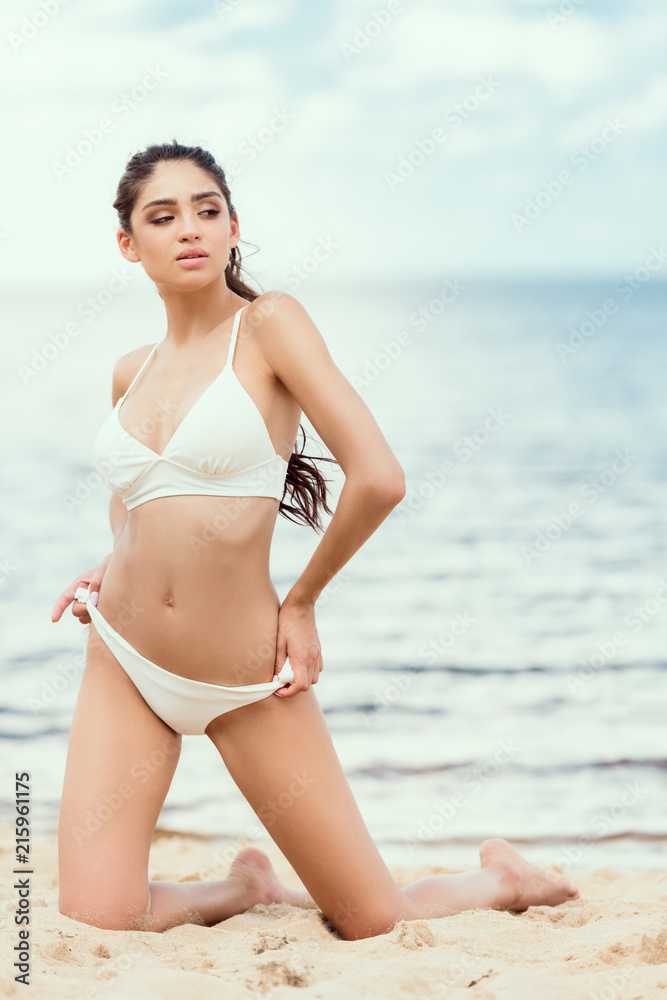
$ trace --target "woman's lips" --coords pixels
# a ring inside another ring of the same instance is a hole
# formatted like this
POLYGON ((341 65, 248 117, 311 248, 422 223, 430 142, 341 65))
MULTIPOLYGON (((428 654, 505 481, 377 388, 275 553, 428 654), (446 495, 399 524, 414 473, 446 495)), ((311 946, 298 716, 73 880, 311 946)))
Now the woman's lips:
POLYGON ((188 257, 177 258, 177 263, 188 267, 194 267, 203 265, 208 260, 208 256, 192 256, 188 257))

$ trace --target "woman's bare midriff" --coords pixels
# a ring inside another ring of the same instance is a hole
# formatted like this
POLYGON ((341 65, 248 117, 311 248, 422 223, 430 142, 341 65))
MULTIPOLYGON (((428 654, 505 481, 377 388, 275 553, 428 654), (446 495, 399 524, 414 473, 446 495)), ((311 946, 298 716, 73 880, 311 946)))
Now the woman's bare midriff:
POLYGON ((273 677, 280 600, 269 574, 270 545, 278 513, 278 501, 269 497, 217 497, 188 495, 150 500, 129 512, 124 531, 114 550, 101 585, 97 607, 101 614, 137 651, 164 669, 194 679, 228 686, 269 682, 273 677))

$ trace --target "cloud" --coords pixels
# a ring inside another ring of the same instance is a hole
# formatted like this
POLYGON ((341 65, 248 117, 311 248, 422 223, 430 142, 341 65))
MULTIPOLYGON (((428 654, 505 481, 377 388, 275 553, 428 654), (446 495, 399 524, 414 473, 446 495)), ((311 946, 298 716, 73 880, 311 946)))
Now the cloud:
POLYGON ((209 147, 224 167, 236 162, 232 191, 250 238, 264 248, 253 261, 271 281, 327 232, 340 240, 341 248, 326 265, 338 280, 361 273, 404 274, 406 265, 418 274, 458 268, 571 271, 594 266, 619 267, 639 256, 649 241, 655 205, 662 197, 657 165, 667 111, 667 78, 663 66, 666 29, 661 11, 640 0, 629 15, 619 8, 584 3, 556 29, 549 26, 546 14, 556 3, 473 0, 464 7, 449 0, 402 0, 402 10, 387 20, 383 0, 369 7, 350 0, 314 5, 302 0, 233 0, 226 5, 117 1, 111 7, 71 0, 37 28, 39 2, 24 2, 0 12, 6 55, 0 67, 0 98, 3 102, 4 188, 34 194, 5 198, 0 214, 2 276, 5 281, 26 280, 22 251, 31 252, 31 276, 71 278, 73 272, 95 276, 117 261, 113 194, 128 156, 152 142, 179 141, 209 147), (510 214, 567 164, 574 148, 593 139, 613 115, 629 122, 626 132, 520 240, 511 229, 510 214), (106 117, 112 126, 70 172, 58 180, 53 169, 71 147, 84 146, 106 117), (418 161, 436 128, 447 134, 392 191, 386 179, 404 162, 418 161), (493 96, 474 107, 474 93, 484 77, 498 81, 493 96), (165 75, 161 83, 141 96, 142 81, 151 68, 165 75), (616 219, 610 236, 607 208, 594 192, 602 184, 616 219), (15 51, 7 36, 22 31, 32 36, 15 51), (73 239, 88 249, 74 258, 62 250, 73 239), (459 105, 472 110, 455 126, 450 112, 459 105))

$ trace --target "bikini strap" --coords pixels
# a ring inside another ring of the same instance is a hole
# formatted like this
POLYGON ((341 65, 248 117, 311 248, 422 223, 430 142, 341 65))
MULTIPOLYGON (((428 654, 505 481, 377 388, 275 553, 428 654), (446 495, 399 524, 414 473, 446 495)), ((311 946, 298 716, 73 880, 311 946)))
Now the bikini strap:
POLYGON ((151 350, 127 389, 121 398, 125 399, 129 394, 132 389, 144 370, 154 353, 158 345, 156 343, 151 350))
POLYGON ((225 366, 229 365, 233 367, 233 360, 236 343, 240 324, 241 314, 246 307, 247 306, 242 306, 235 314, 234 321, 228 354, 225 366))

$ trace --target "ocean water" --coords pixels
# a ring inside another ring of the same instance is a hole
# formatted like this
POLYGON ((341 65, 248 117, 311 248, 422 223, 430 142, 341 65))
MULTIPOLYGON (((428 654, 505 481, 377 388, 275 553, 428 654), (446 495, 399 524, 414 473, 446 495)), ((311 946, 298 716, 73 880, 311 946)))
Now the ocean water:
MULTIPOLYGON (((667 286, 654 278, 633 288, 619 277, 606 283, 427 281, 420 285, 336 288, 306 283, 296 292, 325 338, 336 363, 359 391, 406 471, 408 495, 326 589, 316 608, 325 668, 316 687, 336 748, 373 837, 390 863, 478 866, 477 846, 487 836, 504 836, 534 860, 572 871, 610 865, 629 871, 667 866, 666 619, 667 405, 665 401, 667 286)), ((57 289, 36 300, 15 290, 5 291, 4 355, 3 516, 1 520, 3 699, 0 715, 0 748, 8 777, 0 794, 10 811, 13 771, 31 771, 35 833, 56 833, 69 727, 82 671, 82 628, 68 609, 56 625, 49 620, 55 599, 73 578, 109 552, 108 494, 95 478, 91 442, 110 405, 111 370, 117 356, 164 336, 164 307, 149 285, 131 285, 110 299, 101 288, 57 289)), ((251 839, 266 834, 207 738, 184 737, 181 759, 159 820, 161 828, 251 839)), ((271 557, 271 574, 282 598, 304 567, 321 536, 279 517, 271 557)), ((324 464, 336 498, 343 473, 324 464)))

